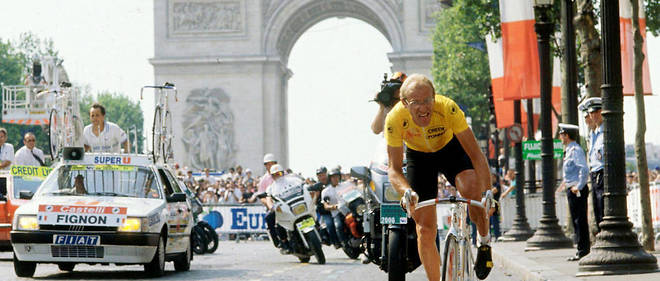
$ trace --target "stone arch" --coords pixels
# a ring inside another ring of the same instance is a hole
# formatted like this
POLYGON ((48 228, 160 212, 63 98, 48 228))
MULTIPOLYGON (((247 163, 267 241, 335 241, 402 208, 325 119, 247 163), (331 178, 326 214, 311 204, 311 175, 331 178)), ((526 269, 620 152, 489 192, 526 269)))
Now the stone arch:
MULTIPOLYGON (((223 135, 231 134, 227 145, 213 144, 212 151, 224 151, 225 157, 211 168, 222 168, 235 163, 263 172, 262 158, 265 153, 274 153, 286 167, 288 162, 287 85, 291 73, 287 67, 290 51, 301 35, 314 24, 331 17, 349 17, 361 20, 379 30, 389 41, 393 51, 387 55, 392 65, 392 70, 430 75, 432 48, 430 36, 433 25, 433 12, 441 8, 438 0, 154 0, 154 56, 149 62, 154 66, 155 84, 161 84, 166 81, 177 83, 180 100, 187 101, 187 96, 195 97, 200 90, 222 97, 221 102, 232 115, 233 127, 223 131, 223 135)), ((193 165, 187 156, 196 143, 181 138, 193 120, 186 113, 188 103, 170 101, 174 121, 175 147, 175 161, 188 165, 193 165)), ((215 117, 206 123, 216 124, 229 118, 215 117)), ((202 126, 195 129, 200 132, 204 130, 202 126)))
POLYGON ((397 4, 393 1, 380 1, 368 0, 348 1, 342 0, 320 1, 306 0, 304 1, 288 1, 275 8, 272 15, 265 24, 263 43, 264 52, 270 56, 279 56, 283 64, 287 63, 289 54, 295 43, 304 32, 315 24, 325 19, 333 17, 350 17, 362 20, 380 31, 389 41, 395 52, 402 49, 403 43, 403 30, 396 11, 397 4))

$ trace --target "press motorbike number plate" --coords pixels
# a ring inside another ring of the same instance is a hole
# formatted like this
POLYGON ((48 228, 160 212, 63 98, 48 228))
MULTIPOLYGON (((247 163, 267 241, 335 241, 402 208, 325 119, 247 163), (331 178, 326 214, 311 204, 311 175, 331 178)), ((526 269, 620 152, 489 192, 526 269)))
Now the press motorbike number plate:
POLYGON ((381 224, 407 224, 407 215, 405 211, 401 207, 399 204, 381 204, 380 221, 381 224))
POLYGON ((315 226, 315 222, 313 218, 310 217, 298 223, 295 225, 305 233, 307 233, 313 230, 315 226))

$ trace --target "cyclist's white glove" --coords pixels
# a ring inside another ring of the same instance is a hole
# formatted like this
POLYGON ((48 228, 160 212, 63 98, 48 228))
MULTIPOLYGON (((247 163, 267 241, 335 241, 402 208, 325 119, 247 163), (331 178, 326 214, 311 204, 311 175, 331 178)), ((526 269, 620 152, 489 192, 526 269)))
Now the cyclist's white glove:
POLYGON ((412 216, 412 206, 416 205, 418 202, 419 198, 416 192, 415 192, 411 189, 407 189, 401 199, 400 203, 403 209, 407 212, 409 216, 412 216))

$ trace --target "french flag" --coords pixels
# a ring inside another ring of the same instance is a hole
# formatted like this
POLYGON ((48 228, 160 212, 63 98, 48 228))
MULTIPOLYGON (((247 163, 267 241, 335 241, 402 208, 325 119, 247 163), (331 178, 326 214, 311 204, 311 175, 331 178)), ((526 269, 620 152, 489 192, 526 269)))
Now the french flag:
MULTIPOLYGON (((621 59, 622 71, 622 77, 623 91, 624 95, 634 95, 634 82, 633 75, 634 63, 633 54, 634 38, 632 24, 632 8, 630 0, 619 0, 620 26, 621 59)), ((642 66, 642 76, 643 92, 646 96, 652 94, 648 62, 648 58, 646 44, 646 22, 644 10, 644 0, 639 0, 639 24, 641 35, 644 40, 642 48, 645 57, 642 66)))

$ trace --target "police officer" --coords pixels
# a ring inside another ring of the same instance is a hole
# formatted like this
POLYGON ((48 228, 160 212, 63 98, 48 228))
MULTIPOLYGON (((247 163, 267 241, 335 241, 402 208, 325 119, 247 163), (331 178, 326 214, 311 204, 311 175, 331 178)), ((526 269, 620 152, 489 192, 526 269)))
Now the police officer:
MULTIPOLYGON (((587 100, 587 111, 592 122, 593 128, 589 135, 589 169, 593 192, 593 205, 595 217, 597 225, 603 220, 604 212, 604 200, 603 196, 604 190, 603 174, 604 170, 603 153, 603 119, 601 113, 602 105, 602 101, 600 97, 595 97, 587 100)), ((600 232, 600 227, 597 228, 600 232)))
POLYGON ((587 200, 588 190, 587 181, 588 169, 586 161, 585 153, 582 148, 576 141, 579 129, 576 125, 561 123, 559 126, 559 137, 563 145, 565 150, 563 162, 563 180, 558 192, 566 190, 573 227, 575 231, 577 246, 577 251, 576 255, 568 258, 568 261, 577 261, 590 252, 590 245, 587 215, 587 200))

